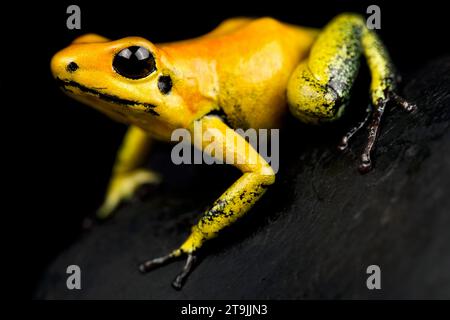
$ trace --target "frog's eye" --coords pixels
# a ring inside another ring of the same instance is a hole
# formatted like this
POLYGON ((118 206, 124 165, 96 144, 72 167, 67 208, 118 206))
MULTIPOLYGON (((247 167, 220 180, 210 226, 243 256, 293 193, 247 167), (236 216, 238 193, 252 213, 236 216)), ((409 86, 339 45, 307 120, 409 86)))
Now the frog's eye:
POLYGON ((113 62, 113 67, 116 72, 121 75, 127 78, 132 79, 140 79, 145 77, 153 73, 156 69, 156 65, 155 60, 153 56, 148 49, 141 46, 131 46, 122 50, 114 57, 113 62))

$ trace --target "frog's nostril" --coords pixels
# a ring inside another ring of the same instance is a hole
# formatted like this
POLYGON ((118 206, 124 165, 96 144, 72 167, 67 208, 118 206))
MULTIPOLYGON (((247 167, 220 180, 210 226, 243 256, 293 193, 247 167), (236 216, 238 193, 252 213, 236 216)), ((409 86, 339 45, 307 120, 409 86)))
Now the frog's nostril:
POLYGON ((67 66, 66 68, 68 72, 72 73, 76 71, 79 67, 75 62, 70 62, 67 66))

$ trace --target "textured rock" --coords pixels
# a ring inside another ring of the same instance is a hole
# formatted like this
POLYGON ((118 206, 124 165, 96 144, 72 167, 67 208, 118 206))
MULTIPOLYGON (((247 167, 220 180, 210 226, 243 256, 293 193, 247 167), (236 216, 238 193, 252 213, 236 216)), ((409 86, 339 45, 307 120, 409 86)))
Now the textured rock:
POLYGON ((166 149, 156 155, 160 163, 166 163, 167 181, 145 201, 128 204, 118 211, 115 217, 85 233, 53 262, 43 276, 35 294, 36 299, 227 299, 254 298, 450 298, 450 200, 447 193, 450 189, 450 141, 448 132, 450 116, 450 58, 443 58, 429 64, 406 80, 403 95, 419 106, 419 112, 410 115, 394 107, 387 112, 376 152, 374 171, 362 176, 357 171, 357 158, 367 132, 360 132, 352 143, 350 151, 342 155, 334 150, 339 136, 345 129, 345 120, 336 127, 323 129, 303 127, 291 120, 281 134, 281 167, 277 182, 245 218, 207 246, 199 263, 182 290, 178 293, 169 285, 185 262, 178 261, 145 275, 138 273, 137 266, 140 261, 165 254, 181 243, 201 213, 239 174, 232 168, 221 166, 171 166, 166 149), (82 269, 82 290, 66 290, 66 266, 77 263, 82 269), (372 264, 380 265, 382 275, 382 289, 369 291, 366 286, 366 267, 372 264), (213 175, 219 177, 215 183, 203 184, 213 175))

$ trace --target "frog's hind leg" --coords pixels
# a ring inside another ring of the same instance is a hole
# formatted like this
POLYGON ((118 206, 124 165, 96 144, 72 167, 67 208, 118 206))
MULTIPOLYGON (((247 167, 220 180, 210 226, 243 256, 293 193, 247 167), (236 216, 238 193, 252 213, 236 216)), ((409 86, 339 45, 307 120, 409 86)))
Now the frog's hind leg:
POLYGON ((293 73, 289 81, 287 93, 289 106, 292 114, 304 122, 311 123, 318 123, 332 121, 340 117, 348 100, 352 86, 358 72, 361 55, 365 55, 372 78, 370 91, 371 97, 371 105, 364 120, 352 129, 342 138, 339 148, 345 149, 349 140, 358 130, 362 128, 371 116, 368 139, 361 157, 360 172, 366 172, 371 169, 371 154, 374 148, 384 110, 387 102, 391 100, 398 104, 408 111, 414 110, 415 106, 402 99, 395 93, 396 87, 396 77, 394 68, 386 50, 376 34, 367 28, 363 18, 354 14, 342 14, 333 19, 319 35, 311 50, 308 60, 300 64, 293 73))

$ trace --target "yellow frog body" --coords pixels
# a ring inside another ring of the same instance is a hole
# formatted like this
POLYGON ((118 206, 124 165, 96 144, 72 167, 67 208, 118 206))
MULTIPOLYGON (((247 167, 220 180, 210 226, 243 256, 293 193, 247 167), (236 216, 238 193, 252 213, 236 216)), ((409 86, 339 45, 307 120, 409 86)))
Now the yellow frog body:
MULTIPOLYGON (((173 282, 175 288, 180 288, 191 269, 196 253, 205 241, 214 237, 225 227, 231 224, 248 211, 275 180, 275 174, 271 167, 243 137, 232 130, 239 128, 246 129, 279 128, 283 117, 289 112, 303 122, 317 124, 338 119, 345 107, 363 55, 366 59, 372 76, 370 93, 372 108, 368 108, 366 120, 371 117, 368 140, 361 157, 360 171, 368 171, 371 167, 370 155, 373 149, 386 103, 392 99, 410 112, 414 107, 396 94, 395 72, 386 50, 376 34, 367 28, 362 17, 354 14, 342 14, 333 19, 322 31, 286 24, 271 18, 237 18, 226 20, 210 33, 194 39, 170 43, 156 44, 139 37, 129 37, 114 41, 92 34, 79 37, 71 45, 57 53, 51 61, 51 70, 58 82, 68 95, 130 126, 118 155, 104 203, 97 213, 102 219, 110 215, 121 201, 130 198, 138 187, 145 183, 158 183, 159 174, 142 168, 153 138, 169 142, 174 129, 183 128, 193 133, 195 125, 200 126, 204 132, 214 131, 214 138, 223 144, 222 156, 242 160, 231 163, 244 174, 229 187, 203 215, 184 243, 167 255, 144 262, 139 269, 144 272, 183 255, 187 256, 186 266, 173 282), (245 147, 237 149, 235 141, 241 142, 245 147)), ((344 150, 350 137, 364 125, 365 121, 352 128, 342 139, 340 148, 344 150)), ((200 141, 196 146, 208 154, 207 143, 200 141)), ((213 158, 219 155, 210 153, 213 158)))

